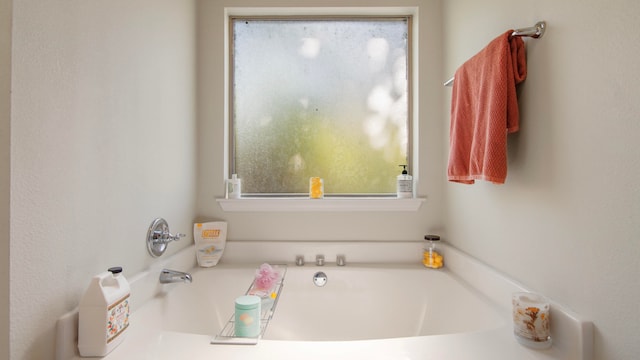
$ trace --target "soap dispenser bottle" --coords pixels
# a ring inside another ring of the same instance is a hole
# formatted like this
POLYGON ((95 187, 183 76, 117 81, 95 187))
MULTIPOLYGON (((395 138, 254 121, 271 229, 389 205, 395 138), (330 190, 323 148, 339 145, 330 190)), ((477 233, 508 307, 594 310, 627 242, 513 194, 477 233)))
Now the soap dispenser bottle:
POLYGON ((413 198, 413 176, 409 175, 406 169, 407 165, 398 165, 403 168, 402 173, 397 176, 397 198, 413 198))

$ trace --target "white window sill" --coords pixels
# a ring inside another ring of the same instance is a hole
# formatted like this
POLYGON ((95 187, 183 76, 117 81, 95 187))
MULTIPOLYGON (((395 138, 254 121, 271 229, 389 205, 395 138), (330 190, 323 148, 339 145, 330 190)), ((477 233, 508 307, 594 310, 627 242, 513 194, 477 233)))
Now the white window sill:
POLYGON ((224 211, 229 212, 265 212, 269 211, 290 212, 363 212, 388 211, 418 211, 422 204, 427 199, 423 198, 400 199, 394 198, 332 198, 318 199, 296 198, 243 198, 239 199, 215 199, 224 211))

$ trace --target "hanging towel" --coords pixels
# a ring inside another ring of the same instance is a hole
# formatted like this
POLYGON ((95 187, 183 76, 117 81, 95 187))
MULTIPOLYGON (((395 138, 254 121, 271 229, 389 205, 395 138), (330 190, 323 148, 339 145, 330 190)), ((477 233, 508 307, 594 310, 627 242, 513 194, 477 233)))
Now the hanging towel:
POLYGON ((450 147, 448 170, 448 180, 472 185, 477 178, 499 184, 505 183, 507 171, 507 134, 519 131, 519 113, 515 86, 526 78, 526 63, 524 41, 518 36, 511 37, 511 30, 496 38, 477 54, 462 65, 455 73, 451 106, 450 147))

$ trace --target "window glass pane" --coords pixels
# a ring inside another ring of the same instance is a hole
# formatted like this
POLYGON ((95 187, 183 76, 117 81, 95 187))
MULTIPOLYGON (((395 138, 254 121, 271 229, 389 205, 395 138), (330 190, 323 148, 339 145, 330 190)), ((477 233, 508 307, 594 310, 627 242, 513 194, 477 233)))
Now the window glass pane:
POLYGON ((326 194, 347 194, 396 193, 396 176, 402 171, 398 164, 407 164, 408 132, 408 23, 406 18, 335 20, 301 19, 294 20, 233 19, 232 84, 232 170, 243 179, 243 193, 307 193, 309 177, 316 176, 324 178, 326 194))

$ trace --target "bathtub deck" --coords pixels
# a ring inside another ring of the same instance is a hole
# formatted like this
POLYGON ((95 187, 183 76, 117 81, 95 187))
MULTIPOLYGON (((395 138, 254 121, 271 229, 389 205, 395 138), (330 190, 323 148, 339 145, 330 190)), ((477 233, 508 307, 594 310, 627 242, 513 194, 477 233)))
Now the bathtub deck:
MULTIPOLYGON (((103 359, 108 360, 128 360, 223 359, 227 360, 256 359, 337 359, 434 360, 535 359, 592 360, 593 325, 552 301, 552 328, 553 346, 546 350, 532 350, 521 345, 514 339, 508 313, 503 324, 489 328, 458 333, 366 340, 338 341, 294 341, 262 339, 257 345, 221 345, 209 344, 214 332, 189 333, 166 327, 165 315, 158 316, 158 309, 165 310, 162 296, 185 284, 157 285, 157 275, 162 267, 188 269, 193 262, 193 248, 189 247, 168 259, 154 263, 148 270, 133 277, 132 288, 133 310, 130 329, 121 345, 103 359)), ((484 299, 503 309, 510 309, 510 294, 515 291, 522 291, 526 288, 456 249, 444 245, 446 257, 446 272, 464 284, 478 290, 484 299)), ((362 243, 345 244, 307 243, 285 244, 273 243, 273 249, 260 242, 263 251, 258 254, 249 250, 256 246, 250 242, 230 243, 225 259, 233 259, 239 264, 258 261, 281 262, 283 257, 293 259, 295 254, 319 253, 319 248, 332 259, 335 255, 331 251, 344 254, 345 249, 354 249, 353 256, 347 251, 347 259, 357 259, 362 243), (261 257, 247 259, 247 255, 261 257)), ((59 319, 56 358, 60 360, 78 359, 76 337, 77 315, 72 312, 59 319)), ((365 245, 370 254, 378 249, 380 260, 389 260, 387 255, 393 248, 393 254, 407 254, 400 261, 405 264, 414 262, 411 254, 419 252, 420 243, 395 242, 387 244, 369 243, 365 245)), ((173 318, 171 322, 193 324, 193 319, 173 318)), ((381 267, 395 265, 381 261, 375 265, 381 267)), ((247 284, 240 284, 236 292, 245 291, 247 284)), ((182 305, 181 301, 170 297, 182 305)))
POLYGON ((518 344, 513 338, 511 328, 507 327, 475 333, 457 334, 375 340, 311 342, 307 341, 286 341, 262 340, 256 345, 209 345, 210 336, 204 335, 157 331, 140 327, 128 335, 137 338, 141 336, 148 341, 140 342, 126 341, 105 358, 105 360, 137 360, 144 359, 165 360, 186 359, 195 360, 226 359, 285 360, 314 359, 361 360, 407 360, 412 359, 431 360, 454 359, 458 360, 531 359, 559 359, 561 355, 556 348, 542 351, 528 349, 518 344))

